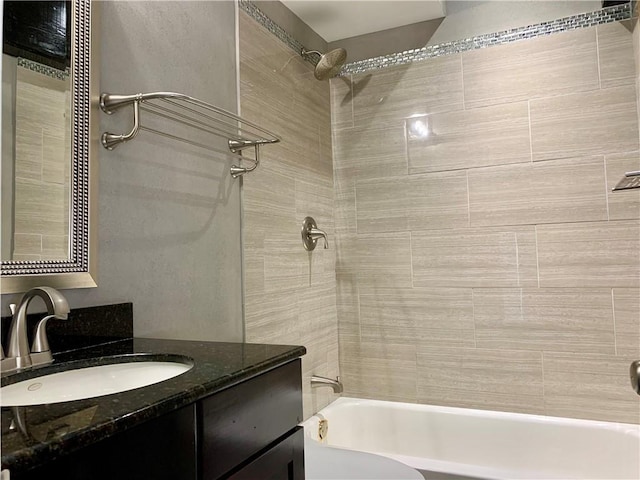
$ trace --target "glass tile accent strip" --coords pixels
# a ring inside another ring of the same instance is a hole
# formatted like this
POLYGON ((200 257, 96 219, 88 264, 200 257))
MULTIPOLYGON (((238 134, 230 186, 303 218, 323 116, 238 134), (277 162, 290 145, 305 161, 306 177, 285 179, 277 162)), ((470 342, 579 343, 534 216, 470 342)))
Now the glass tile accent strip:
MULTIPOLYGON (((420 61, 425 59, 493 46, 546 35, 625 20, 632 18, 633 6, 632 1, 624 4, 616 5, 592 12, 575 15, 541 23, 449 42, 367 59, 349 63, 344 66, 339 75, 345 75, 365 72, 420 61)), ((250 0, 239 0, 239 7, 269 31, 294 50, 300 52, 304 46, 270 19, 250 0)))

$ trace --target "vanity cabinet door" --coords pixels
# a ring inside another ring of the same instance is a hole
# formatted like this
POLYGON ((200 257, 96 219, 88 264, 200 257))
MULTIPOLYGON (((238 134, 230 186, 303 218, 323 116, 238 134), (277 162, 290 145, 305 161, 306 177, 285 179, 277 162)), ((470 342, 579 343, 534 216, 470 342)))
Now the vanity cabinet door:
POLYGON ((42 466, 23 473, 11 473, 11 480, 41 480, 45 479, 80 480, 197 480, 197 455, 195 431, 195 405, 194 404, 145 423, 69 454, 42 466))
MULTIPOLYGON (((226 477, 248 463, 248 460, 293 431, 302 420, 301 360, 297 359, 277 368, 218 393, 200 402, 201 414, 201 452, 202 480, 213 480, 226 477)), ((269 472, 264 472, 256 478, 264 478, 269 472)))
POLYGON ((305 476, 304 471, 304 431, 302 427, 296 427, 295 432, 291 434, 285 439, 281 441, 276 445, 260 455, 234 474, 228 477, 231 480, 304 480, 305 476))

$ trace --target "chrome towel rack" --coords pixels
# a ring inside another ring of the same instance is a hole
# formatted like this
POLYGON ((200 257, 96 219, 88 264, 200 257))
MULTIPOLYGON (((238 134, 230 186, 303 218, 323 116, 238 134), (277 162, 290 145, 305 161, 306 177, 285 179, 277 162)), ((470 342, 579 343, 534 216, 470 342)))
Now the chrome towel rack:
POLYGON ((100 98, 100 107, 106 114, 111 114, 121 108, 131 105, 133 112, 133 126, 130 132, 125 134, 103 133, 101 137, 102 145, 108 150, 112 150, 120 144, 132 140, 142 130, 222 154, 229 155, 254 162, 250 167, 231 166, 231 175, 235 178, 256 169, 260 161, 260 146, 279 142, 280 138, 267 130, 232 113, 196 98, 179 93, 169 92, 153 92, 126 95, 103 93, 100 98), (202 132, 226 139, 229 152, 218 149, 209 144, 186 137, 148 127, 141 123, 141 110, 202 132), (254 158, 242 156, 243 150, 254 148, 254 158))

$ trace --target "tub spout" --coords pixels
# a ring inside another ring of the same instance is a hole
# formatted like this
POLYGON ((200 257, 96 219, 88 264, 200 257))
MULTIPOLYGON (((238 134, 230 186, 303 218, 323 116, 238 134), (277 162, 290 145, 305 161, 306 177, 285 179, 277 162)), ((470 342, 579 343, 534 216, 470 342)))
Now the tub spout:
POLYGON ((333 388, 334 393, 343 393, 343 386, 338 377, 334 380, 334 379, 313 375, 311 378, 311 387, 314 388, 325 386, 329 386, 329 387, 333 388))

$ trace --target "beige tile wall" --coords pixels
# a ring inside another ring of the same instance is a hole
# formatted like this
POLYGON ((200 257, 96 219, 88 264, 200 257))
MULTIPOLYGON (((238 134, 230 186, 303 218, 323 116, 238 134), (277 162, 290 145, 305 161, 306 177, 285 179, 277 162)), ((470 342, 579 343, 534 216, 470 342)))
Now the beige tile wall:
POLYGON ((15 187, 13 260, 57 260, 69 258, 68 234, 69 230, 69 207, 71 155, 69 111, 70 107, 69 82, 48 77, 18 66, 16 81, 15 187))
POLYGON ((255 342, 305 345, 308 353, 303 358, 303 379, 304 413, 306 418, 329 403, 335 396, 329 388, 310 390, 310 374, 335 377, 339 374, 336 293, 336 238, 335 233, 329 85, 314 78, 313 67, 243 12, 240 12, 240 96, 242 116, 278 134, 283 142, 262 149, 263 159, 259 168, 243 178, 243 222, 246 342, 255 342), (321 229, 328 233, 330 249, 324 250, 321 245, 310 253, 303 249, 300 231, 305 216, 313 216, 321 229))
POLYGON ((640 400, 628 383, 628 364, 640 355, 640 190, 611 193, 610 189, 626 171, 640 168, 634 37, 638 56, 638 27, 634 35, 629 21, 556 34, 330 81, 333 117, 337 296, 341 369, 347 395, 363 397, 639 423, 640 400))

